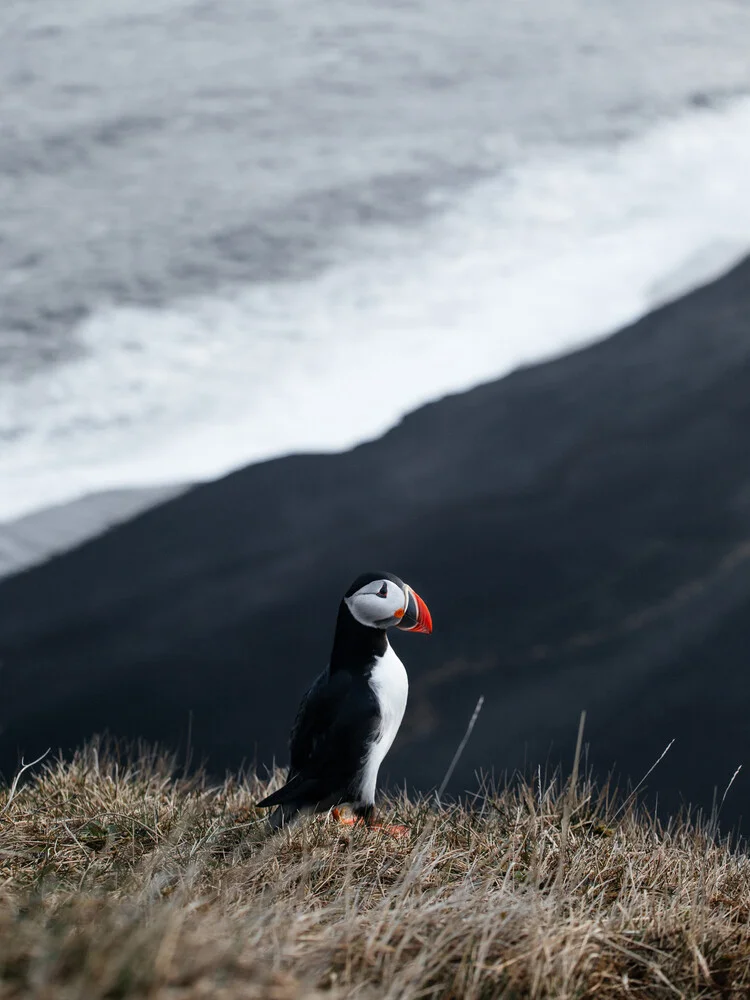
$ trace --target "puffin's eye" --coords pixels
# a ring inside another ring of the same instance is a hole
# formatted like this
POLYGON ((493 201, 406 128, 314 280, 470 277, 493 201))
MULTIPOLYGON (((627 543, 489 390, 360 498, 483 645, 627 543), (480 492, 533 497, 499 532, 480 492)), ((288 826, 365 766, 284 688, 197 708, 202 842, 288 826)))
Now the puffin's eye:
POLYGON ((388 595, 388 587, 386 582, 384 581, 380 589, 377 593, 377 597, 386 598, 388 595))

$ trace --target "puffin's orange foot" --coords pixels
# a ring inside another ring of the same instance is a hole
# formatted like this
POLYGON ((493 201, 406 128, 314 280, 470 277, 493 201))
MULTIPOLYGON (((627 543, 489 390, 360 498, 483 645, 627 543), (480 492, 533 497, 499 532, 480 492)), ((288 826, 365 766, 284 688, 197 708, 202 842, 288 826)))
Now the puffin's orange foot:
POLYGON ((349 826, 354 826, 363 823, 359 817, 345 815, 337 808, 333 808, 331 811, 331 816, 334 821, 342 825, 349 826))
POLYGON ((353 827, 358 826, 365 826, 370 830, 377 830, 399 839, 410 837, 410 831, 408 827, 400 825, 388 825, 379 823, 374 821, 368 822, 361 817, 345 815, 337 808, 333 808, 330 813, 332 819, 341 825, 353 827))

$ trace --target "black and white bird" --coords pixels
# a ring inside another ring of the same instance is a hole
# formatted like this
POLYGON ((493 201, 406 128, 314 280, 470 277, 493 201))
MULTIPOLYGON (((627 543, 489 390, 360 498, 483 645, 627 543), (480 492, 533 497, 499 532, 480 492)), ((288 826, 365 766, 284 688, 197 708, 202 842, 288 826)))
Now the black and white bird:
POLYGON ((262 807, 277 807, 270 820, 278 828, 302 812, 324 812, 332 809, 341 822, 362 822, 374 827, 374 803, 378 771, 402 723, 408 695, 408 679, 404 666, 388 641, 387 630, 393 626, 405 631, 430 633, 433 625, 428 607, 414 590, 391 573, 367 573, 358 577, 347 591, 340 604, 329 665, 314 682, 302 699, 290 736, 290 767, 285 785, 258 803, 262 807), (336 807, 350 803, 355 818, 343 820, 336 807))

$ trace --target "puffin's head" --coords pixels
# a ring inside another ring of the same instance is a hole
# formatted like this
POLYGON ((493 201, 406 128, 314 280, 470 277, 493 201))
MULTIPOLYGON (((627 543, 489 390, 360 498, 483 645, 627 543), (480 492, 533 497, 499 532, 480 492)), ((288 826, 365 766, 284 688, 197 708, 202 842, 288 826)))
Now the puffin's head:
POLYGON ((424 602, 415 591, 398 577, 389 573, 366 573, 357 578, 342 599, 354 619, 363 625, 385 630, 391 627, 396 627, 405 631, 432 633, 432 620, 429 610, 424 602))

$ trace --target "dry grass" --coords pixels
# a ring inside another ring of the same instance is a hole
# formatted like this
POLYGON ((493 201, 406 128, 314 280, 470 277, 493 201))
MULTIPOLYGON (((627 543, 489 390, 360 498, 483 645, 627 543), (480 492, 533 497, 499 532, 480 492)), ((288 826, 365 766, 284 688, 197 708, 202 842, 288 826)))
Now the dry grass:
POLYGON ((393 821, 409 823, 414 833, 407 842, 314 819, 272 836, 253 804, 267 789, 253 778, 230 779, 222 786, 175 777, 168 759, 144 753, 128 762, 91 746, 69 763, 47 764, 20 787, 8 805, 9 788, 0 788, 0 999, 192 998, 294 1000, 321 997, 560 998, 583 997, 737 997, 750 995, 750 858, 684 820, 663 829, 631 807, 618 811, 584 779, 564 790, 557 781, 520 783, 486 799, 481 810, 396 801, 388 804, 393 821))

